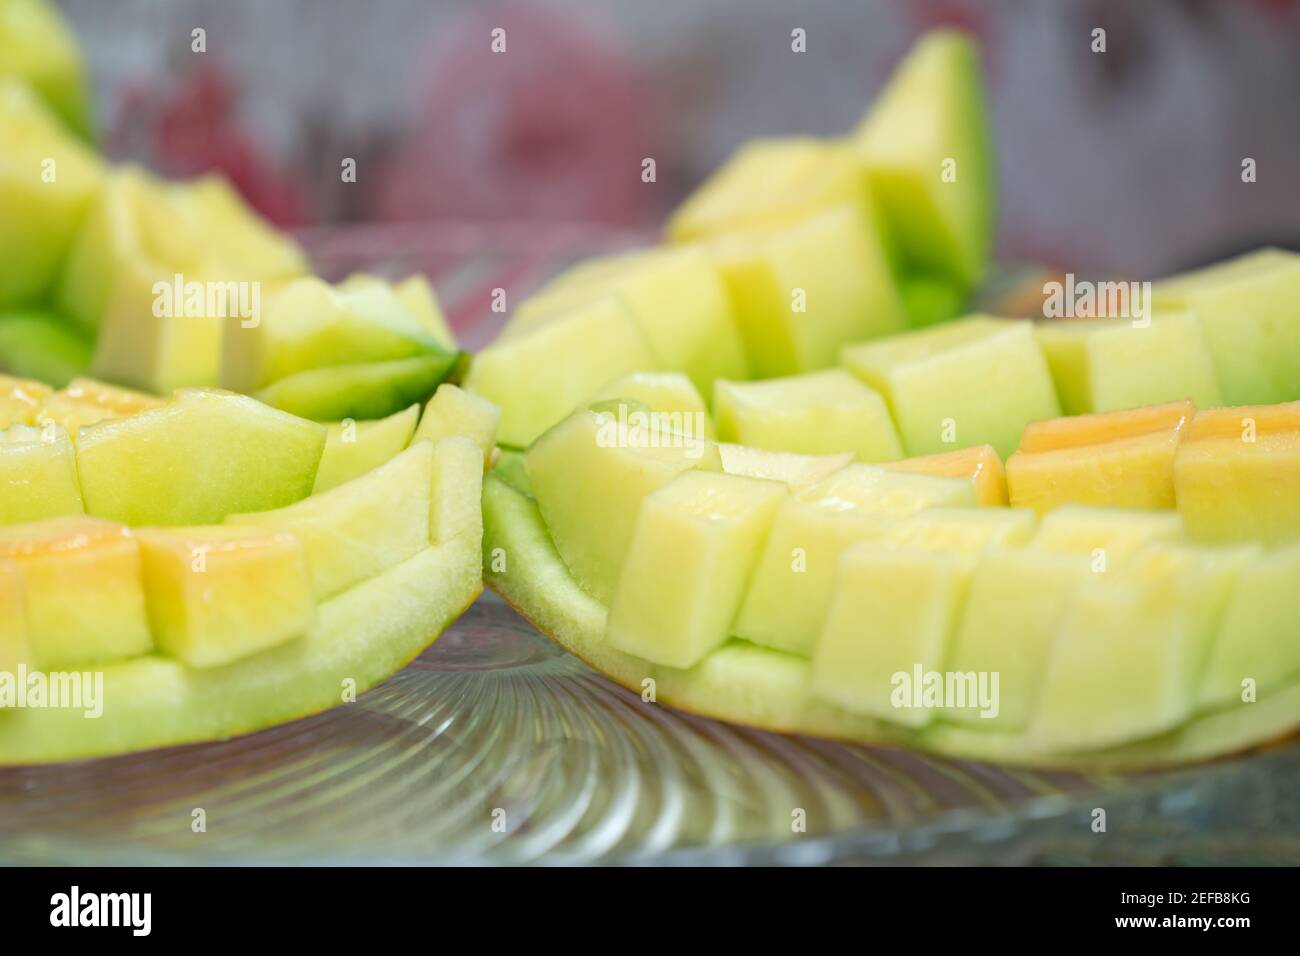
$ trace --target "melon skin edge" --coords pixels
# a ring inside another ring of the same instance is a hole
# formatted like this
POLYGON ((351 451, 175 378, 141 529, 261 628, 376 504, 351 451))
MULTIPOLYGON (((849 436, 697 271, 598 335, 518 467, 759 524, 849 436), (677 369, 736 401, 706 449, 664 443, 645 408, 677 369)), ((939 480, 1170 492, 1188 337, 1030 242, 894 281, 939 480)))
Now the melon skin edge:
POLYGON ((955 758, 1048 768, 1100 771, 1135 770, 1173 766, 1230 754, 1280 738, 1300 729, 1300 676, 1285 689, 1258 702, 1205 712, 1171 732, 1106 750, 1071 753, 1048 750, 1023 734, 984 731, 938 721, 920 732, 850 714, 812 695, 810 682, 811 662, 797 656, 732 641, 688 671, 659 667, 610 647, 604 638, 606 610, 575 583, 554 548, 534 501, 491 473, 483 486, 485 583, 536 628, 590 666, 635 693, 643 693, 643 680, 654 679, 657 701, 688 712, 779 732, 804 734, 853 742, 908 747, 955 758), (499 548, 507 557, 507 571, 492 571, 492 555, 499 548))

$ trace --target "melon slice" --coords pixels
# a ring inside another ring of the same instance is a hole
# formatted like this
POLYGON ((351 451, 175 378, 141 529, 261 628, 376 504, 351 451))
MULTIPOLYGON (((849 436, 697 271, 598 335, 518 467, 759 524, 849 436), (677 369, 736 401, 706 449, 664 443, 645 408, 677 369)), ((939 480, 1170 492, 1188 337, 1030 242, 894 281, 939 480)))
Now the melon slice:
POLYGON ((1004 457, 1014 451, 1024 426, 1033 420, 1056 417, 1060 412, 1048 369, 1029 322, 975 316, 929 329, 907 332, 885 340, 845 348, 842 361, 847 369, 885 396, 909 456, 928 455, 987 442, 1004 457))
POLYGON ((1208 708, 1249 701, 1252 707, 1256 702, 1279 696, 1300 677, 1300 642, 1295 639, 1296 622, 1300 620, 1300 588, 1295 587, 1300 578, 1300 547, 1292 545, 1265 553, 1253 559, 1240 570, 1202 681, 1199 701, 1208 708))
POLYGON ((1072 319, 1039 323, 1034 330, 1049 365, 1062 409, 1068 415, 1105 412, 1187 399, 1204 408, 1222 404, 1212 357, 1198 316, 1189 312, 1158 312, 1143 326, 1126 319, 1072 319))
POLYGON ((138 391, 122 388, 86 378, 75 378, 65 387, 45 398, 37 416, 39 422, 52 421, 64 426, 75 443, 81 428, 108 419, 124 418, 148 410, 162 407, 165 403, 163 399, 138 391))
POLYGON ((1192 537, 1213 542, 1256 540, 1273 543, 1300 539, 1300 401, 1274 406, 1249 406, 1197 411, 1174 458, 1174 481, 1178 508, 1192 537))
POLYGON ((545 434, 526 451, 526 465, 530 484, 558 549, 577 581, 605 606, 612 598, 634 529, 641 500, 682 473, 693 469, 722 470, 716 444, 695 438, 674 443, 670 434, 661 435, 662 442, 652 446, 620 440, 610 414, 581 409, 545 434))
POLYGON ((970 482, 979 506, 1004 506, 1008 504, 1005 470, 1001 459, 992 445, 984 444, 949 452, 904 459, 887 463, 883 466, 894 471, 963 479, 970 482))
POLYGON ((809 454, 853 453, 858 460, 870 463, 902 458, 902 448, 890 414, 880 395, 841 369, 830 370, 752 383, 717 381, 714 392, 714 409, 721 440, 752 447, 809 454))
POLYGON ((692 666, 726 641, 777 505, 789 493, 782 483, 711 472, 687 471, 646 497, 641 505, 609 612, 608 637, 614 647, 664 666, 683 668, 692 666))
POLYGON ((1223 400, 1228 406, 1300 400, 1300 284, 1300 254, 1274 249, 1264 249, 1208 268, 1162 280, 1152 288, 1156 308, 1185 309, 1198 314, 1215 366, 1223 400))
POLYGON ((855 206, 839 206, 788 227, 720 238, 711 246, 732 297, 737 322, 746 349, 751 377, 763 378, 795 374, 833 366, 846 343, 888 335, 906 327, 906 317, 884 249, 855 206))
POLYGON ((359 477, 393 458, 410 444, 419 419, 420 409, 419 404, 413 404, 406 409, 379 420, 359 422, 352 420, 328 424, 325 446, 316 475, 312 493, 317 494, 359 477))
MULTIPOLYGON (((26 606, 21 568, 15 561, 0 559, 0 675, 19 675, 20 669, 30 667, 32 663, 26 616, 26 606)), ((5 709, 7 705, 4 695, 0 693, 0 709, 5 709)))
POLYGON ((1183 401, 1131 410, 1062 418, 1032 423, 1024 431, 1019 449, 1006 461, 1006 474, 1011 505, 1044 512, 1068 503, 1127 508, 1173 508, 1175 504, 1173 464, 1180 439, 1195 410, 1191 402, 1183 401))
POLYGON ((954 278, 968 288, 979 284, 986 274, 992 253, 995 219, 995 177, 990 126, 978 50, 972 38, 952 30, 935 30, 923 37, 904 58, 855 133, 856 144, 906 261, 920 269, 954 278))
POLYGON ((17 378, 0 373, 0 428, 6 428, 13 424, 36 424, 38 412, 42 404, 52 391, 48 386, 41 382, 17 378))
POLYGON ((145 612, 138 543, 127 529, 115 523, 81 516, 71 516, 0 528, 0 559, 17 563, 22 570, 29 637, 35 664, 46 670, 65 670, 147 653, 154 647, 145 612))
POLYGON ((780 481, 795 491, 813 485, 852 462, 854 456, 848 452, 830 455, 812 456, 786 452, 770 451, 732 444, 725 443, 718 445, 722 469, 729 474, 780 481))
POLYGON ((6 0, 0 7, 0 78, 15 78, 30 86, 68 129, 87 141, 93 136, 92 107, 82 57, 73 31, 56 6, 43 0, 6 0))
POLYGON ((100 160, 81 142, 71 135, 26 86, 2 79, 9 58, 0 55, 0 140, 5 146, 0 158, 0 208, 5 211, 0 223, 0 308, 43 301, 57 278, 78 227, 102 182, 103 172, 100 160))
POLYGON ((495 437, 500 421, 500 410, 490 402, 448 383, 443 383, 427 404, 416 432, 416 438, 434 441, 453 435, 467 436, 478 444, 486 460, 495 447, 495 437))
POLYGON ((169 404, 120 419, 102 421, 81 431, 77 447, 77 462, 87 513, 136 525, 181 525, 218 523, 231 512, 274 508, 305 498, 311 491, 326 439, 325 427, 276 410, 247 397, 214 390, 179 390, 169 404))
POLYGON ((215 526, 190 528, 137 530, 147 611, 152 633, 160 651, 194 668, 221 666, 303 635, 314 622, 316 610, 302 545, 293 535, 240 527, 215 526))
MULTIPOLYGON (((837 570, 832 598, 813 655, 812 679, 814 692, 850 711, 909 726, 922 726, 938 714, 944 700, 928 701, 921 694, 928 675, 941 674, 947 662, 949 642, 964 603, 968 579, 978 555, 991 544, 1020 545, 1032 535, 1034 514, 1021 510, 944 508, 921 512, 884 531, 878 541, 862 541, 845 550, 837 570)), ((974 672, 955 686, 975 692, 982 677, 974 672)), ((974 703, 980 698, 974 693, 967 699, 974 703)))
POLYGON ((0 367, 25 378, 34 378, 58 387, 86 371, 91 361, 92 343, 78 330, 73 328, 56 314, 42 310, 29 309, 0 315, 0 367))
POLYGON ((1042 518, 1033 542, 1033 546, 1057 552, 1084 555, 1093 559, 1095 571, 1101 573, 1128 560, 1134 553, 1148 544, 1159 543, 1173 544, 1182 542, 1186 536, 1183 522, 1176 511, 1144 511, 1076 505, 1066 505, 1052 511, 1042 518))
POLYGON ((430 282, 423 275, 413 275, 394 285, 394 291, 401 302, 411 314, 417 318, 431 337, 446 351, 455 352, 459 350, 458 343, 430 282))
POLYGON ((430 504, 433 485, 433 445, 420 440, 386 463, 360 477, 332 489, 279 509, 227 515, 226 524, 290 533, 303 544, 314 594, 319 601, 329 598, 417 554, 430 544, 430 504))
POLYGON ((14 425, 0 430, 0 525, 15 524, 63 515, 82 513, 84 509, 77 474, 75 453, 67 432, 61 426, 51 425, 48 429, 25 425, 14 425))
POLYGON ((383 418, 411 404, 424 402, 455 369, 459 362, 459 356, 439 353, 400 359, 359 364, 330 366, 294 373, 257 392, 255 396, 259 401, 292 414, 315 421, 364 420, 383 418))
POLYGON ((1236 577, 1258 549, 1213 549, 1155 543, 1126 562, 1123 574, 1090 575, 1078 588, 1062 622, 1030 724, 1030 733, 1062 751, 1096 749, 1153 736, 1177 726, 1193 714, 1203 673, 1236 577))
POLYGON ((591 396, 592 403, 614 399, 631 399, 641 403, 650 411, 668 415, 679 414, 682 423, 678 430, 711 439, 715 437, 715 429, 704 400, 697 388, 685 374, 678 372, 641 372, 622 376, 604 385, 591 396))
POLYGON ((501 407, 500 443, 515 447, 524 447, 583 403, 601 386, 619 375, 662 368, 635 319, 618 297, 605 297, 567 313, 516 339, 498 342, 476 355, 463 382, 466 388, 501 407))
POLYGON ((618 297, 641 329, 651 350, 661 359, 665 367, 684 372, 701 391, 707 391, 718 377, 746 377, 748 372, 743 345, 733 317, 731 301, 713 262, 705 252, 696 248, 656 248, 587 261, 556 278, 540 292, 521 303, 502 335, 504 340, 524 334, 589 302, 612 295, 618 297))
POLYGON ((853 463, 839 470, 781 503, 735 626, 735 635, 770 648, 810 656, 829 604, 838 560, 843 551, 856 541, 873 538, 900 519, 925 508, 942 505, 974 505, 974 497, 969 483, 956 479, 896 473, 879 467, 853 463))

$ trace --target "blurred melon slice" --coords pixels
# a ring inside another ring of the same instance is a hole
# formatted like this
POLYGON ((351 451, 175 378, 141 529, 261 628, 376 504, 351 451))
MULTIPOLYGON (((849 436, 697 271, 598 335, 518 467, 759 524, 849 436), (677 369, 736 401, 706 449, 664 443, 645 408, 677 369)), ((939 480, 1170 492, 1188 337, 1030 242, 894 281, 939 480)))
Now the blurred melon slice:
POLYGON ((72 442, 63 427, 51 424, 48 428, 17 424, 0 430, 0 525, 16 524, 64 515, 83 513, 83 506, 72 442))
POLYGON ((57 316, 43 310, 23 310, 0 315, 0 368, 24 378, 37 379, 55 387, 63 387, 68 381, 85 372, 91 362, 92 344, 88 339, 57 316))
POLYGON ((404 410, 382 419, 358 422, 351 420, 327 424, 327 438, 316 475, 312 493, 317 494, 335 487, 362 475, 390 460, 409 445, 416 428, 420 412, 419 404, 413 404, 404 410))
POLYGON ((4 0, 0 5, 0 80, 12 78, 26 83, 38 94, 68 129, 87 141, 93 138, 92 108, 83 60, 74 34, 56 6, 46 0, 4 0))
MULTIPOLYGON (((12 560, 4 559, 0 561, 0 674, 19 675, 21 668, 29 668, 33 665, 28 634, 24 589, 20 566, 12 560)), ((0 711, 11 704, 0 693, 0 711)))
POLYGON ((921 273, 905 273, 899 277, 900 294, 912 328, 920 328, 944 322, 957 317, 964 313, 968 297, 965 286, 947 277, 921 273))
POLYGON ((1078 505, 1064 505, 1043 516, 1032 543, 1036 547, 1062 553, 1086 555, 1094 559, 1095 569, 1099 574, 1121 564, 1142 548, 1151 543, 1181 543, 1186 536, 1183 522, 1178 513, 1171 511, 1146 511, 1078 505))
POLYGON ((992 445, 982 444, 955 451, 904 459, 887 463, 883 467, 896 471, 964 479, 971 483, 977 503, 981 506, 1004 506, 1008 504, 1005 470, 1001 459, 992 445))

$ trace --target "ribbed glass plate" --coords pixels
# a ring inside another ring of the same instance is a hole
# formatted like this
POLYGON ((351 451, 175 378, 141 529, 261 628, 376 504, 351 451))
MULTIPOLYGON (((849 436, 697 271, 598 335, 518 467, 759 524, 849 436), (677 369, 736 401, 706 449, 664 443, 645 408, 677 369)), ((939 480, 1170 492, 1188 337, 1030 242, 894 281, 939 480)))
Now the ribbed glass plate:
POLYGON ((1300 860, 1300 749, 1294 745, 1180 772, 1124 778, 1026 771, 749 730, 680 713, 616 687, 539 635, 494 596, 487 595, 410 667, 357 701, 309 719, 233 740, 57 766, 0 770, 0 858, 8 862, 126 863, 267 862, 443 863, 734 862, 1292 862, 1300 860), (1106 812, 1106 833, 1093 832, 1096 808, 1106 812))

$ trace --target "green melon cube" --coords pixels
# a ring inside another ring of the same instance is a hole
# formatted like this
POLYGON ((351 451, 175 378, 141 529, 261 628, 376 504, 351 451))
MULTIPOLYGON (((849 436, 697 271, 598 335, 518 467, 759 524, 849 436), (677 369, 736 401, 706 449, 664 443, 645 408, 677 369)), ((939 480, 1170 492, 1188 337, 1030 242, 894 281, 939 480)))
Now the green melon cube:
POLYGON ((991 444, 1004 459, 1016 449, 1023 428, 1031 421, 1059 416, 1060 410, 1046 362, 1035 340, 1031 322, 974 316, 929 329, 911 331, 883 341, 847 347, 843 354, 844 367, 885 396, 909 456, 926 455, 979 444, 991 444))
POLYGON ((409 445, 419 420, 420 408, 417 403, 404 410, 382 419, 370 421, 344 421, 327 425, 327 437, 312 493, 317 494, 359 477, 390 460, 409 445))
POLYGON ((292 534, 216 526, 181 529, 138 529, 135 534, 140 546, 143 580, 150 625, 159 650, 192 668, 218 667, 306 634, 315 620, 315 606, 302 545, 292 534))
POLYGON ((781 229, 724 237, 712 245, 735 306, 736 318, 746 348, 751 376, 761 378, 795 374, 833 366, 844 344, 889 335, 906 327, 907 321, 883 245, 855 206, 841 206, 781 229))
POLYGON ((623 376, 603 386, 591 398, 592 403, 615 399, 630 399, 642 403, 649 411, 669 415, 682 415, 680 429, 707 438, 715 438, 715 429, 704 400, 697 388, 685 374, 678 372, 641 372, 623 376))
POLYGON ((826 620, 813 652, 812 688, 820 696, 852 712, 877 717, 908 726, 922 726, 936 716, 936 707, 916 706, 910 690, 916 675, 938 674, 945 669, 950 639, 964 603, 969 576, 979 554, 992 544, 1021 544, 1033 533, 1034 514, 1017 509, 943 508, 919 513, 884 531, 879 540, 855 543, 841 557, 826 620))
POLYGON ((1257 549, 1209 549, 1155 543, 1126 562, 1124 574, 1091 574, 1078 588, 1062 622, 1030 725, 1030 736, 1055 751, 1091 750, 1154 736, 1178 726, 1195 711, 1200 683, 1226 604, 1240 569, 1257 553, 1257 549))
POLYGON ((975 505, 974 494, 969 481, 893 472, 874 466, 852 463, 781 503, 735 626, 736 635, 758 644, 810 657, 830 602, 836 567, 843 551, 857 541, 874 538, 900 519, 928 507, 944 505, 975 505))
POLYGON ((796 376, 748 383, 720 380, 715 384, 714 407, 721 440, 752 447, 809 454, 829 454, 848 451, 864 462, 892 461, 903 457, 901 445, 886 405, 878 393, 839 368, 796 376))
POLYGON ((717 445, 697 437, 685 439, 667 433, 652 435, 645 444, 619 432, 614 414, 580 409, 545 434, 527 450, 525 460, 530 485, 559 554, 578 583, 602 604, 610 604, 632 537, 640 505, 646 497, 682 473, 696 469, 721 471, 717 445))
POLYGON ((1054 380, 1063 412, 1067 415, 1106 412, 1187 399, 1204 408, 1222 404, 1213 361, 1199 318, 1189 312, 1162 312, 1151 317, 1148 325, 1136 326, 1129 319, 1087 319, 1057 320, 1037 324, 1035 331, 1054 380))
POLYGON ((1300 400, 1300 254, 1274 249, 1264 249, 1208 268, 1159 281, 1152 289, 1156 307, 1195 311, 1200 319, 1217 372, 1224 405, 1240 405, 1300 400))
POLYGON ((327 435, 325 427, 268 407, 248 397, 212 390, 180 390, 166 406, 123 418, 105 420, 81 430, 77 445, 77 464, 87 513, 129 524, 166 526, 219 523, 230 512, 276 508, 304 498, 311 492, 327 435))
POLYGON ((1265 553, 1242 567, 1226 610, 1200 688, 1200 703, 1207 708, 1241 703, 1246 690, 1245 682, 1250 680, 1256 700, 1264 700, 1292 686, 1300 674, 1300 643, 1295 636, 1300 614, 1300 547, 1290 546, 1265 553))
POLYGON ((610 608, 606 635, 613 647, 657 664, 679 668, 689 668, 726 641, 774 512, 788 492, 782 483, 719 473, 688 471, 646 497, 642 503, 610 608))
POLYGON ((786 452, 763 450, 735 444, 723 443, 718 446, 722 468, 727 473, 782 482, 795 491, 815 484, 854 461, 852 453, 812 456, 786 452))
POLYGON ((68 514, 80 514, 84 510, 77 472, 74 448, 67 432, 62 426, 53 423, 40 427, 16 424, 0 431, 0 525, 15 524, 68 514))
POLYGON ((583 403, 600 387, 617 376, 662 368, 641 329, 620 298, 610 296, 585 304, 515 339, 497 342, 476 355, 464 380, 465 388, 496 404, 502 410, 498 440, 505 446, 524 447, 583 403))
POLYGON ((486 461, 495 447, 495 439, 500 420, 500 410, 490 402, 449 383, 443 383, 426 405, 416 432, 416 439, 426 439, 436 442, 446 437, 457 435, 470 438, 480 447, 486 461))

